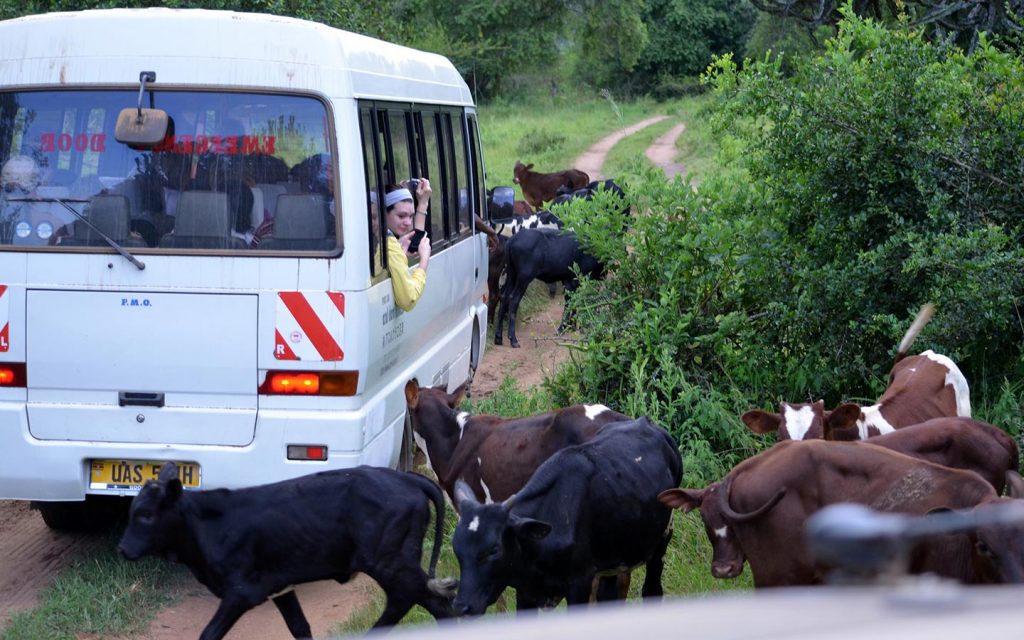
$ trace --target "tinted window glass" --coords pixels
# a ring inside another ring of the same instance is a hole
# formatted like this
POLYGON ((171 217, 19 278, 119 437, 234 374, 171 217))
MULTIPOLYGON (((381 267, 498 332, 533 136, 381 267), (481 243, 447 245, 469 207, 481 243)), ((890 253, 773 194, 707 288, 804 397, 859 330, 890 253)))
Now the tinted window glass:
POLYGON ((368 228, 370 229, 370 247, 371 273, 375 276, 383 272, 384 264, 383 240, 382 235, 383 223, 379 204, 381 195, 374 141, 373 122, 369 108, 362 108, 361 113, 361 122, 364 152, 364 167, 366 175, 367 187, 368 228))
POLYGON ((325 105, 314 98, 266 94, 160 91, 152 92, 153 106, 169 113, 172 127, 164 141, 152 149, 132 149, 114 140, 114 127, 119 110, 137 103, 136 91, 41 91, 0 94, 0 246, 43 246, 62 247, 107 246, 96 230, 131 248, 159 247, 167 249, 325 251, 337 246, 334 204, 334 170, 325 105), (67 207, 89 220, 93 226, 82 223, 67 207))

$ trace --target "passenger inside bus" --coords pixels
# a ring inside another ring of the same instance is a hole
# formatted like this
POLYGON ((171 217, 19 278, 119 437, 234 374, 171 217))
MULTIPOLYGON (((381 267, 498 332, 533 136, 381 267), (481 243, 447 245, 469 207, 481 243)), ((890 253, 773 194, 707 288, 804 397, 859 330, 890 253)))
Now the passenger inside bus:
POLYGON ((388 268, 391 273, 396 305, 407 312, 415 307, 426 285, 427 268, 431 252, 430 238, 423 233, 416 249, 420 259, 419 265, 410 270, 408 262, 410 244, 416 231, 425 231, 426 216, 432 190, 427 178, 419 178, 415 198, 408 188, 408 181, 401 185, 387 185, 385 197, 386 223, 388 228, 387 245, 388 268))

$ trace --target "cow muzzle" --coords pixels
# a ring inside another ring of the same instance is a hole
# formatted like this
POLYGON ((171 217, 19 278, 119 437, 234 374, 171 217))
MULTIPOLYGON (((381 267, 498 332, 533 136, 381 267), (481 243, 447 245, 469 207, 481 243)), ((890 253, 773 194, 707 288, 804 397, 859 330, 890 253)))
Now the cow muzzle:
POLYGON ((718 579, 733 579, 737 577, 742 573, 743 567, 743 562, 729 561, 731 562, 712 562, 712 575, 718 579))

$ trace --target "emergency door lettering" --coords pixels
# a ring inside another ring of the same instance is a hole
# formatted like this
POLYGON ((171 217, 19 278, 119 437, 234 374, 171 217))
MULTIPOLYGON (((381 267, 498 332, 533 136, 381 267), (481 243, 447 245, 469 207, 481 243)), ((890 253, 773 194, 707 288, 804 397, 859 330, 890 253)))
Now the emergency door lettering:
POLYGON ((274 357, 279 360, 340 361, 345 357, 341 346, 344 330, 344 294, 340 292, 279 292, 276 313, 275 342, 274 357))
POLYGON ((41 152, 69 151, 74 150, 78 152, 90 151, 95 152, 104 152, 106 135, 101 133, 88 134, 84 133, 75 134, 61 133, 42 133, 40 147, 41 152))

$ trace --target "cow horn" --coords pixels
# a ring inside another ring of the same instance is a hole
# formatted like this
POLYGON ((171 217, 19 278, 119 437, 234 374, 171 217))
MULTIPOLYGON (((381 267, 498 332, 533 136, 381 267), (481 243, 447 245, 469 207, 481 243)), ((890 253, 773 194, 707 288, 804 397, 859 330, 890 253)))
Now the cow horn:
POLYGON ((737 523, 743 523, 754 519, 762 515, 771 509, 782 499, 786 492, 786 487, 782 488, 771 498, 764 504, 751 512, 745 513, 740 513, 733 510, 729 503, 729 495, 733 478, 730 475, 723 483, 719 495, 719 506, 723 514, 731 520, 737 523))

